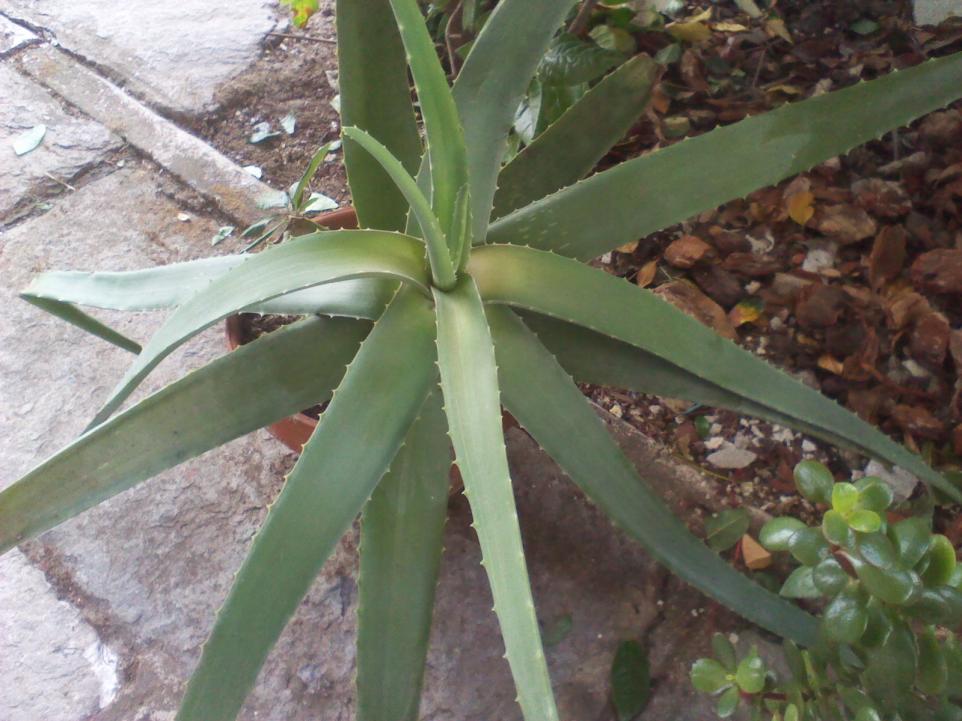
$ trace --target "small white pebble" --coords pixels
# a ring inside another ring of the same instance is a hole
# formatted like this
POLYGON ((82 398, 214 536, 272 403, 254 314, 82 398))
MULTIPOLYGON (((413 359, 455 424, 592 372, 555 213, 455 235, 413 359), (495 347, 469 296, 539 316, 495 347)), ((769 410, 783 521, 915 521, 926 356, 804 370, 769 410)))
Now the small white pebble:
POLYGON ((758 281, 753 281, 748 283, 745 287, 746 292, 750 294, 756 294, 761 287, 761 283, 758 281))
POLYGON ((623 418, 623 411, 621 405, 616 404, 611 407, 610 411, 612 415, 613 415, 617 418, 623 418))
POLYGON ((801 443, 801 448, 803 452, 812 453, 816 451, 816 445, 812 442, 808 440, 803 440, 802 445, 801 443))

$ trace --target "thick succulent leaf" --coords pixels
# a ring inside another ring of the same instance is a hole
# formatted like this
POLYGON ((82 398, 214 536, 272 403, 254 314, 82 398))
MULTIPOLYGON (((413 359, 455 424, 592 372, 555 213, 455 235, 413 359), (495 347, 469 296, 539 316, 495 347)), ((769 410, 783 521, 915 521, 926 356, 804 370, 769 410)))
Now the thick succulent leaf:
POLYGON ((22 298, 33 305, 75 326, 80 329, 128 351, 137 354, 142 350, 140 344, 76 308, 71 304, 52 299, 21 294, 22 298))
POLYGON ((658 65, 647 56, 638 55, 616 69, 585 94, 556 122, 548 128, 500 171, 492 218, 498 218, 581 179, 635 123, 649 102, 652 85, 658 73, 658 65))
POLYGON ((432 205, 444 233, 452 243, 448 251, 456 266, 461 250, 455 245, 456 239, 449 232, 452 226, 458 193, 468 184, 468 170, 464 137, 456 105, 433 43, 416 0, 390 0, 407 54, 407 58, 416 88, 427 140, 427 155, 431 170, 432 205))
POLYGON ((657 494, 644 483, 564 369, 519 318, 505 307, 487 306, 496 349, 505 406, 575 483, 622 528, 676 575, 753 622, 802 644, 812 644, 816 634, 816 619, 758 585, 733 568, 688 531, 657 494))
POLYGON ((364 510, 361 524, 357 656, 357 721, 417 721, 420 695, 442 548, 443 527, 446 518, 451 454, 439 390, 429 397, 386 475, 381 481, 364 510))
POLYGON ((277 331, 234 351, 162 389, 77 440, 0 493, 0 553, 169 468, 249 432, 328 398, 370 327, 370 323, 339 319, 311 318, 277 331), (257 388, 257 394, 238 394, 237 388, 257 388))
MULTIPOLYGON (((41 302, 50 301, 64 305, 74 304, 112 310, 147 311, 173 308, 183 304, 215 280, 253 255, 232 255, 205 259, 133 271, 111 272, 53 271, 37 276, 20 297, 48 310, 41 302)), ((303 314, 316 313, 373 320, 379 317, 397 290, 397 282, 382 278, 357 278, 305 289, 249 306, 244 312, 283 314, 303 314)), ((73 322, 57 311, 48 311, 73 322)))
POLYGON ((553 36, 576 0, 504 0, 495 7, 475 41, 455 82, 453 91, 463 127, 467 150, 471 194, 472 238, 476 244, 484 241, 508 134, 513 123, 516 111, 553 36))
POLYGON ((962 96, 962 52, 842 90, 796 103, 681 142, 650 154, 628 161, 524 207, 492 224, 486 242, 529 245, 586 260, 641 237, 800 172, 938 108, 962 96))
POLYGON ((586 328, 533 312, 519 311, 525 323, 576 381, 627 389, 668 398, 680 398, 708 406, 725 408, 793 428, 836 445, 858 451, 862 450, 847 439, 824 429, 778 412, 747 397, 732 392, 641 349, 586 328))
POLYGON ((474 281, 465 276, 455 289, 447 293, 435 292, 438 328, 438 362, 449 430, 481 548, 484 567, 488 577, 508 659, 518 693, 518 699, 526 721, 557 721, 558 717, 543 651, 526 565, 504 444, 495 355, 483 308, 474 281))
POLYGON ((455 252, 461 248, 456 244, 454 248, 449 248, 447 239, 430 203, 421 190, 415 180, 386 148, 370 135, 357 128, 347 127, 342 131, 345 138, 359 145, 376 159, 398 188, 409 204, 412 212, 416 218, 427 247, 427 252, 435 282, 442 287, 449 287, 454 284, 455 252))
MULTIPOLYGON (((341 121, 343 125, 359 127, 379 139, 411 174, 417 170, 422 151, 410 91, 404 50, 389 0, 338 0, 336 12, 341 121)), ((349 145, 344 148, 344 158, 353 202, 361 226, 389 230, 403 230, 408 209, 406 201, 377 162, 362 150, 349 145)))
POLYGON ((233 313, 284 294, 327 283, 359 277, 384 277, 406 281, 424 288, 427 282, 423 259, 424 246, 420 241, 397 233, 371 230, 343 230, 313 233, 265 250, 220 277, 177 309, 151 339, 124 376, 91 424, 99 424, 110 415, 164 357, 202 330, 233 313))
POLYGON ((230 721, 236 716, 267 655, 340 537, 346 532, 394 458, 436 380, 434 320, 429 301, 408 288, 400 293, 368 336, 350 366, 255 539, 216 622, 177 716, 180 721, 230 721))
POLYGON ((735 394, 746 397, 777 412, 843 438, 864 453, 901 466, 955 498, 962 498, 962 493, 918 457, 831 400, 722 337, 654 294, 575 260, 536 249, 513 246, 490 246, 474 250, 468 269, 476 279, 485 302, 504 303, 574 323, 635 346, 735 394))

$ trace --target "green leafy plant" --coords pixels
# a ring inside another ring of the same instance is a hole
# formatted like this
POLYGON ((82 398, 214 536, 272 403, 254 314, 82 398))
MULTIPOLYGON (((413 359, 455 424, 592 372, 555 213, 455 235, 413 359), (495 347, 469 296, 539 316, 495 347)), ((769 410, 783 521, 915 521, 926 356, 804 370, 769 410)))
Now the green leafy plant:
MULTIPOLYGON (((278 192, 278 199, 274 200, 273 194, 267 199, 271 205, 283 206, 283 212, 263 217, 250 225, 241 233, 240 238, 248 240, 243 252, 252 251, 261 244, 288 239, 293 236, 306 234, 324 228, 314 220, 318 214, 337 207, 337 202, 320 193, 310 192, 310 184, 321 165, 337 144, 331 142, 323 145, 315 152, 301 177, 284 192, 278 192)), ((214 245, 227 238, 218 236, 214 245)))
POLYGON ((330 401, 255 539, 219 614, 177 718, 211 721, 234 718, 273 644, 341 535, 361 513, 356 710, 360 719, 415 719, 441 549, 451 445, 465 485, 523 715, 530 721, 557 719, 515 511, 501 423, 502 403, 598 507, 679 576, 761 626, 806 645, 816 641, 813 617, 732 569, 676 519, 620 451, 573 379, 717 405, 778 422, 908 469, 956 498, 960 492, 912 454, 831 401, 730 343, 656 297, 581 261, 817 164, 962 95, 962 56, 952 56, 730 126, 582 179, 634 120, 623 108, 649 91, 655 64, 636 59, 628 93, 614 94, 604 112, 620 120, 600 123, 589 91, 505 166, 501 162, 517 109, 556 32, 572 10, 573 0, 503 0, 480 29, 453 87, 449 87, 416 0, 340 1, 337 12, 344 160, 361 229, 312 232, 262 250, 127 273, 45 273, 32 282, 23 298, 139 355, 84 434, 0 494, 0 551, 23 541, 183 460, 314 404, 330 401), (239 311, 306 315, 302 320, 220 358, 114 416, 121 404, 163 358, 204 329, 239 311), (175 309, 144 348, 76 308, 76 304, 124 310, 175 309), (422 147, 408 83, 408 66, 415 82, 426 142, 422 147), (216 397, 216 413, 196 412, 216 397))
POLYGON ((783 645, 787 674, 768 669, 756 652, 738 662, 733 645, 721 634, 713 638, 714 658, 701 658, 692 666, 691 679, 697 690, 718 696, 716 711, 722 719, 732 715, 742 700, 755 717, 783 721, 880 721, 892 719, 949 721, 962 718, 962 652, 957 633, 962 620, 962 566, 956 565, 956 551, 945 535, 933 534, 931 518, 924 515, 901 515, 907 508, 893 507, 893 491, 878 477, 865 477, 853 483, 836 483, 826 466, 806 460, 795 468, 796 486, 808 500, 829 507, 818 526, 811 527, 792 517, 774 518, 763 527, 759 539, 769 550, 786 553, 799 565, 785 580, 780 592, 784 597, 819 600, 824 604, 817 643, 804 651, 787 639, 783 645))

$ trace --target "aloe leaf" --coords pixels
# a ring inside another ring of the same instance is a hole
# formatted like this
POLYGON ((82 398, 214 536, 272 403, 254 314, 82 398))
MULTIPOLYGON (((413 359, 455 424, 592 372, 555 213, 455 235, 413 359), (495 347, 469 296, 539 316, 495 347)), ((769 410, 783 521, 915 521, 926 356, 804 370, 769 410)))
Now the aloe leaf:
POLYGON ((259 338, 171 384, 78 439, 0 493, 0 553, 169 468, 238 437, 328 398, 370 327, 370 323, 336 319, 311 318, 259 338), (257 388, 257 394, 238 394, 238 388, 257 388))
POLYGON ((416 0, 391 0, 392 5, 416 88, 425 130, 432 185, 432 205, 443 232, 449 241, 449 254, 452 259, 458 258, 459 250, 449 232, 453 224, 457 194, 468 182, 468 170, 464 137, 453 96, 416 0))
POLYGON ((351 278, 381 276, 407 281, 423 288, 427 283, 423 260, 423 244, 414 238, 390 232, 369 230, 341 230, 315 233, 292 240, 259 253, 216 280, 177 309, 151 339, 131 366, 91 425, 98 425, 110 415, 164 357, 202 330, 231 314, 258 303, 305 288, 351 278))
POLYGON ((422 681, 442 548, 443 529, 446 516, 451 458, 447 428, 438 391, 428 398, 383 481, 379 483, 363 513, 361 525, 357 655, 357 721, 417 721, 422 681))
POLYGON ((531 331, 508 309, 490 305, 486 310, 493 333, 506 408, 585 493, 622 528, 676 575, 746 618, 778 634, 810 646, 816 636, 816 622, 812 617, 766 590, 732 568, 700 540, 694 537, 659 497, 640 478, 568 374, 531 331))
POLYGON ((467 270, 475 277, 485 302, 502 303, 537 312, 583 326, 643 349, 728 391, 750 399, 777 412, 845 439, 868 455, 900 466, 955 498, 962 499, 962 493, 918 457, 831 400, 727 340, 652 293, 575 260, 537 249, 501 245, 475 249, 467 270))
POLYGON ((321 146, 313 155, 304 173, 298 181, 291 199, 291 205, 294 210, 298 212, 302 210, 302 202, 304 194, 322 162, 330 151, 332 143, 328 142, 321 146))
POLYGON ((453 249, 448 249, 448 242, 430 203, 421 191, 415 180, 382 144, 365 132, 357 128, 344 127, 342 131, 345 138, 356 143, 375 158, 392 180, 408 202, 417 220, 426 243, 427 251, 435 281, 441 288, 450 288, 454 283, 455 275, 454 270, 453 249))
MULTIPOLYGON (((417 170, 422 152, 410 91, 404 49, 389 0, 337 0, 336 15, 341 120, 343 125, 359 127, 378 139, 412 173, 417 170)), ((407 202, 375 160, 358 148, 344 147, 344 158, 353 202, 360 226, 403 231, 408 209, 407 202)))
MULTIPOLYGON (((37 300, 116 310, 146 311, 172 308, 183 304, 219 277, 251 256, 233 255, 173 264, 135 271, 111 272, 51 271, 37 276, 20 296, 46 310, 37 300)), ((379 317, 397 290, 397 282, 382 278, 357 278, 309 288, 245 307, 244 312, 283 314, 301 314, 316 313, 373 320, 379 317)))
POLYGON ((583 96, 556 122, 550 126, 500 171, 492 218, 498 218, 580 180, 636 122, 649 102, 652 85, 658 73, 658 66, 647 55, 638 55, 614 70, 583 96))
POLYGON ((491 225, 486 242, 529 245, 585 260, 798 173, 951 102, 962 95, 962 52, 874 80, 787 106, 696 137, 624 163, 589 178, 507 215, 491 225))
POLYGON ((340 537, 346 532, 394 458, 436 380, 433 312, 427 299, 410 289, 401 292, 362 344, 252 544, 206 644, 177 716, 178 721, 230 721, 236 716, 267 655, 340 537))
POLYGON ((494 349, 479 295, 472 279, 466 276, 451 292, 435 292, 438 332, 438 362, 449 430, 482 551, 483 565, 488 577, 508 659, 518 693, 518 700, 526 721, 557 721, 558 717, 544 655, 526 566, 504 443, 494 349))
POLYGON ((137 354, 142 350, 140 344, 89 315, 67 303, 52 299, 38 297, 22 294, 21 297, 28 302, 46 312, 68 322, 80 329, 128 351, 137 354))
POLYGON ((561 364, 577 381, 626 389, 668 398, 680 398, 708 406, 724 408, 793 428, 841 447, 861 452, 861 448, 844 437, 774 410, 745 396, 734 393, 644 350, 588 329, 536 313, 523 311, 518 314, 561 364))
POLYGON ((543 56, 556 31, 564 21, 575 0, 504 0, 497 4, 475 41, 454 84, 453 92, 464 130, 471 194, 472 237, 475 244, 484 241, 509 130, 512 126, 516 111, 543 56))

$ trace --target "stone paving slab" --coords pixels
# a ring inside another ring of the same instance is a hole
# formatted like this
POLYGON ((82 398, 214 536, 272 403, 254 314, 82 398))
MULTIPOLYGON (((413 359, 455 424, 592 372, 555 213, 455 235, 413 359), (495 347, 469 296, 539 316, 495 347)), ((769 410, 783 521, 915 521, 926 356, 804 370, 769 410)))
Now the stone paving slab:
MULTIPOLYGON (((57 653, 39 641, 63 632, 65 646, 88 649, 95 642, 116 654, 117 697, 91 716, 64 712, 57 721, 170 721, 212 622, 254 533, 292 463, 292 455, 261 431, 176 468, 66 523, 23 547, 27 557, 85 622, 52 628, 46 621, 24 643, 55 667, 57 653)), ((0 320, 0 488, 77 435, 129 362, 128 355, 48 317, 14 297, 34 273, 47 268, 123 269, 206 255, 215 222, 200 217, 182 224, 164 186, 149 171, 127 168, 88 184, 44 214, 8 230, 0 247, 0 299, 7 311, 0 320)), ((691 719, 712 718, 691 704, 684 668, 708 640, 693 619, 704 599, 678 585, 666 586, 665 574, 582 498, 525 434, 513 429, 507 438, 531 574, 541 619, 546 627, 570 615, 572 632, 546 652, 564 718, 596 720, 605 711, 610 660, 619 641, 661 629, 656 694, 659 709, 686 706, 691 719), (667 588, 672 596, 668 611, 656 603, 667 588)), ((520 717, 464 497, 452 498, 421 717, 429 721, 517 721, 520 717)), ((357 529, 343 538, 273 652, 241 717, 248 721, 347 721, 353 717, 357 529)), ((42 701, 62 689, 99 706, 104 685, 93 685, 91 665, 78 664, 61 675, 26 674, 22 684, 0 686, 0 703, 46 719, 42 701)), ((693 471, 676 468, 656 447, 609 418, 620 441, 662 490, 671 488, 676 502, 697 502, 705 493, 693 471)), ((13 594, 13 609, 0 610, 6 623, 30 623, 32 598, 50 594, 33 588, 32 568, 7 565, 0 566, 0 584, 13 594)), ((206 334, 157 370, 153 387, 222 352, 223 340, 217 330, 206 334)), ((102 314, 129 335, 142 340, 160 321, 153 315, 102 314)))
POLYGON ((217 87, 247 68, 257 58, 261 41, 276 25, 274 4, 268 0, 235 0, 227 5, 206 0, 176 0, 131 4, 96 0, 0 0, 0 12, 52 32, 62 46, 106 70, 132 91, 160 109, 177 114, 196 115, 210 108, 217 87))
POLYGON ((34 33, 4 17, 0 16, 0 58, 20 48, 32 43, 39 42, 39 38, 34 33))
POLYGON ((915 0, 914 5, 914 11, 916 23, 923 25, 937 25, 949 17, 962 16, 962 0, 915 0))
POLYGON ((68 183, 78 174, 100 163, 108 153, 122 146, 122 141, 102 125, 76 114, 67 113, 60 102, 42 87, 16 71, 6 63, 0 66, 0 148, 0 226, 32 203, 32 199, 42 197, 59 183, 56 179, 68 183), (46 124, 47 131, 42 143, 34 150, 18 158, 11 146, 11 140, 37 124, 46 124))
POLYGON ((202 140, 180 128, 140 103, 120 88, 95 73, 56 48, 46 45, 24 50, 18 57, 19 66, 38 82, 43 84, 98 122, 115 132, 239 222, 246 225, 265 215, 257 204, 268 196, 276 196, 277 192, 255 178, 202 140))

